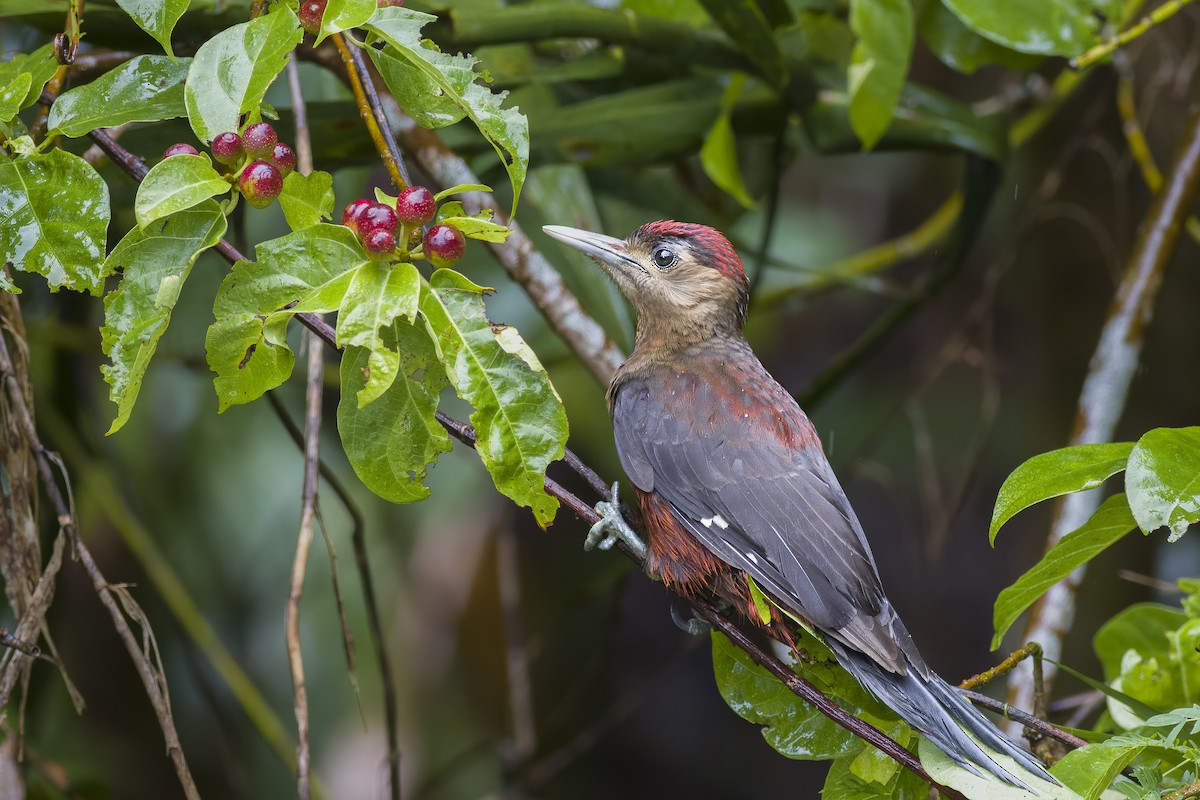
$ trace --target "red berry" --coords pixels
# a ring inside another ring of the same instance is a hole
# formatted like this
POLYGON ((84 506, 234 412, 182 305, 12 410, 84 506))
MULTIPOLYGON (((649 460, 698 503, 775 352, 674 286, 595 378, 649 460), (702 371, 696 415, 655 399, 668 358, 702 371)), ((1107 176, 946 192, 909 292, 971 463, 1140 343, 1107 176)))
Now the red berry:
POLYGON ((302 0, 299 6, 298 15, 302 26, 306 32, 315 36, 320 33, 323 17, 327 4, 327 0, 302 0))
POLYGON ((282 177, 275 166, 264 161, 253 161, 241 174, 239 186, 241 193, 251 205, 257 208, 264 208, 272 203, 282 190, 282 177))
POLYGON ((462 256, 465 250, 465 237, 461 231, 449 225, 435 225, 426 232, 424 239, 424 250, 425 258, 435 267, 449 267, 456 263, 462 256))
POLYGON ((396 246, 395 234, 385 229, 379 228, 369 232, 363 237, 362 244, 365 251, 371 260, 388 260, 392 255, 396 246))
POLYGON ((184 154, 191 155, 198 155, 197 149, 190 144, 182 143, 176 143, 165 150, 163 157, 164 159, 172 156, 184 154))
POLYGON ((224 165, 229 166, 235 165, 241 158, 244 152, 243 140, 236 132, 226 132, 217 135, 213 140, 211 146, 212 154, 215 160, 224 165))
POLYGON ((275 145, 273 151, 271 160, 285 177, 294 170, 296 162, 296 154, 290 146, 281 142, 275 145))
POLYGON ((390 206, 380 203, 372 202, 365 208, 357 218, 357 229, 360 239, 365 239, 365 235, 375 230, 386 230, 394 236, 398 226, 396 214, 390 206))
POLYGON ((245 150, 252 159, 265 159, 270 157, 278 141, 277 134, 271 125, 264 122, 249 125, 242 133, 242 139, 245 150))
POLYGON ((433 219, 436 209, 436 204, 432 192, 424 186, 410 186, 402 191, 397 198, 396 207, 396 215, 406 226, 422 226, 428 223, 433 219))
POLYGON ((342 217, 342 224, 358 234, 358 221, 360 216, 373 201, 363 198, 361 198, 348 204, 345 208, 342 217))

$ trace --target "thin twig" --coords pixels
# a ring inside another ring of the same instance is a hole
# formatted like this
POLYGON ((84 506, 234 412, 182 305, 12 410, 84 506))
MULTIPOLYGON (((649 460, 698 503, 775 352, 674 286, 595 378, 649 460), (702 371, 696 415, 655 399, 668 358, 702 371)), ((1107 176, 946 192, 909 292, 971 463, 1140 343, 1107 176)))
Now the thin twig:
POLYGON ((499 605, 504 629, 505 659, 513 744, 511 755, 512 763, 522 763, 534 754, 537 744, 532 685, 529 666, 529 654, 521 612, 519 562, 516 535, 510 524, 502 524, 496 534, 496 567, 499 605))
POLYGON ((1086 741, 1035 716, 986 695, 967 689, 958 689, 960 693, 976 705, 993 711, 1017 723, 1026 728, 1035 730, 1039 733, 1052 738, 1072 748, 1078 748, 1087 745, 1086 741))
POLYGON ((324 349, 317 345, 317 337, 311 334, 305 338, 308 350, 306 393, 305 457, 301 517, 286 609, 286 642, 293 687, 295 712, 297 721, 297 789, 300 800, 311 800, 310 776, 311 762, 307 689, 305 680, 300 637, 299 609, 313 536, 316 513, 324 349))
MULTIPOLYGON (((1166 267, 1171 259, 1192 200, 1200 184, 1200 109, 1192 113, 1163 187, 1147 211, 1125 273, 1099 337, 1080 396, 1070 445, 1109 441, 1123 409, 1166 267)), ((1074 595, 1086 568, 1082 566, 1054 586, 1032 607, 1022 638, 1041 643, 1048 661, 1060 658, 1063 639, 1073 620, 1075 608, 1074 595)), ((1063 536, 1083 525, 1099 505, 1100 497, 1093 491, 1070 494, 1057 505, 1046 547, 1051 549, 1063 536)), ((1009 704, 1026 708, 1033 700, 1033 686, 1029 670, 1014 671, 1010 680, 1009 704)), ((1046 666, 1045 679, 1049 686, 1057 672, 1052 662, 1046 666)))
POLYGON ((348 47, 353 68, 360 81, 365 99, 378 125, 389 153, 395 161, 405 185, 411 185, 411 180, 401 151, 396 141, 385 111, 382 105, 368 64, 357 41, 350 34, 345 34, 348 44, 353 46, 348 47))
POLYGON ((296 170, 303 175, 309 175, 313 169, 312 148, 308 122, 307 109, 296 59, 293 55, 286 64, 286 72, 292 106, 295 136, 296 170))
POLYGON ((1069 62, 1073 69, 1085 68, 1107 57, 1120 47, 1124 46, 1143 35, 1152 27, 1165 21, 1189 4, 1193 0, 1169 0, 1145 16, 1139 21, 1109 40, 1093 47, 1080 56, 1073 59, 1069 62))
POLYGON ((352 50, 354 46, 347 43, 346 34, 338 33, 331 37, 342 59, 349 85, 354 95, 360 115, 397 191, 403 190, 409 183, 395 154, 387 139, 382 132, 380 121, 370 103, 365 88, 364 76, 369 77, 364 70, 360 73, 352 50))
POLYGON ((53 507, 60 527, 69 539, 77 560, 83 565, 101 602, 109 613, 114 626, 136 667, 161 728, 168 752, 187 800, 199 800, 199 793, 187 764, 172 717, 169 697, 162 674, 150 660, 130 628, 128 622, 113 597, 111 586, 100 571, 88 549, 77 534, 73 511, 65 499, 55 477, 50 456, 40 440, 21 391, 15 380, 12 361, 5 340, 0 336, 0 369, 20 433, 25 437, 36 458, 42 485, 53 507))

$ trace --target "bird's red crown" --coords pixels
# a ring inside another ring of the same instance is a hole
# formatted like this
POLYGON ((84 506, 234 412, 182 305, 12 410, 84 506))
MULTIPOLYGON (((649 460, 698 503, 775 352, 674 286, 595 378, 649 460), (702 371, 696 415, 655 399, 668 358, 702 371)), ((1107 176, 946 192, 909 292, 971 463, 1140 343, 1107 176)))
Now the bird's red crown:
POLYGON ((640 227, 632 238, 646 240, 671 238, 687 244, 700 261, 709 265, 744 289, 749 285, 742 261, 726 237, 714 228, 694 223, 686 223, 669 220, 660 220, 647 223, 640 227))

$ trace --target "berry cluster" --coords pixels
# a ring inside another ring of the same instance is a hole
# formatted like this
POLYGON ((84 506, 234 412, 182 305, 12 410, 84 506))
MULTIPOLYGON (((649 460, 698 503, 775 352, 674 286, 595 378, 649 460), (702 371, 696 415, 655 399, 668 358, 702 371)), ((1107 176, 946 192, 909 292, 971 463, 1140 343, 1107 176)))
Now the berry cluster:
MULTIPOLYGON (((287 144, 279 141, 276 131, 269 123, 261 122, 248 125, 240 136, 233 132, 220 133, 211 142, 212 157, 219 163, 234 170, 238 189, 250 204, 258 209, 268 207, 281 192, 284 178, 294 170, 296 162, 295 151, 287 144)), ((198 155, 198 151, 190 145, 181 143, 169 147, 164 153, 164 158, 182 154, 198 155)))
POLYGON ((395 200, 395 205, 363 199, 355 200, 346 206, 342 216, 342 224, 354 231, 368 256, 375 260, 387 261, 396 257, 398 247, 408 255, 420 244, 423 248, 423 257, 437 267, 450 267, 461 258, 465 250, 465 237, 459 229, 447 224, 432 225, 421 238, 420 229, 434 220, 437 206, 433 193, 424 186, 412 186, 403 190, 395 200))

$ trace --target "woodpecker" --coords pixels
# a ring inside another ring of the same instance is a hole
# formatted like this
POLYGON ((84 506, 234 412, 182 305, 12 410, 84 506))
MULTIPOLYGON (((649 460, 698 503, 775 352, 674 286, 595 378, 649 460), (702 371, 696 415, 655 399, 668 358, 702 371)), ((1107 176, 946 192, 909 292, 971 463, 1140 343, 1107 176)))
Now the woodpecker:
POLYGON ((564 226, 544 226, 546 234, 594 259, 633 306, 637 320, 634 352, 617 370, 606 394, 620 462, 635 491, 646 533, 645 543, 620 519, 615 502, 596 507, 605 516, 589 534, 589 544, 625 539, 644 559, 646 570, 685 596, 715 594, 757 624, 766 624, 758 612, 748 577, 778 608, 803 619, 821 634, 841 665, 871 693, 964 768, 1030 791, 1030 776, 1058 784, 1030 754, 1009 740, 925 663, 885 593, 866 536, 825 455, 814 427, 793 398, 764 368, 743 336, 750 288, 742 262, 725 236, 708 226, 660 220, 641 226, 625 240, 564 226), (992 759, 989 750, 1010 756, 1023 768, 1019 776, 992 759))

